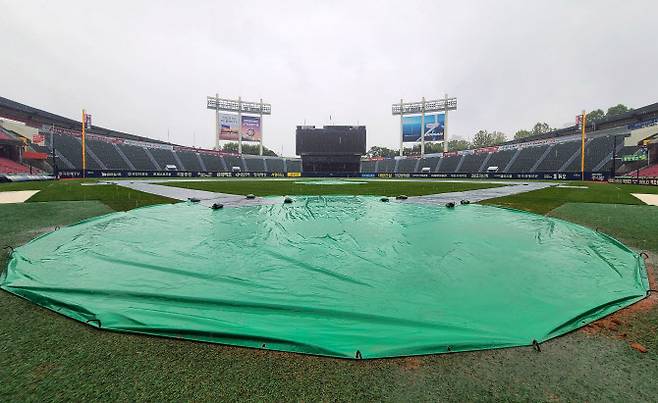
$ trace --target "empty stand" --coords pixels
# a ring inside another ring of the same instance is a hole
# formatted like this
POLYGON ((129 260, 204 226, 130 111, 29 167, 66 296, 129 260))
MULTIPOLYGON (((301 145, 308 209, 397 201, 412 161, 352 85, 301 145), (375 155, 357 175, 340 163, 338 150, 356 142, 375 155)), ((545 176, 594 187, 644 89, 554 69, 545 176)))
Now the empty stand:
POLYGON ((301 172, 301 160, 297 159, 286 159, 286 164, 288 172, 301 172))
MULTIPOLYGON (((54 134, 53 137, 56 151, 64 157, 72 164, 75 169, 82 169, 81 144, 79 139, 71 136, 54 134)), ((70 167, 61 167, 58 161, 58 167, 68 169, 70 167)))
POLYGON ((268 171, 275 172, 283 172, 285 171, 284 166, 284 160, 281 158, 269 158, 268 157, 267 162, 268 171))
POLYGON ((395 168, 396 160, 391 158, 392 159, 387 159, 379 161, 378 168, 378 172, 383 173, 393 173, 395 168))
POLYGON ((415 168, 418 162, 418 159, 414 159, 407 158, 403 159, 400 159, 398 163, 397 173, 411 173, 415 172, 415 168))
POLYGON ((454 173, 462 157, 463 156, 447 156, 449 157, 444 157, 438 172, 445 173, 454 173))
POLYGON ((511 149, 513 150, 508 150, 498 151, 492 154, 486 167, 484 167, 485 171, 488 167, 494 166, 498 167, 498 172, 503 172, 506 167, 517 150, 511 149))
POLYGON ((476 154, 465 155, 463 160, 457 172, 462 173, 475 173, 479 172, 479 170, 483 162, 487 157, 488 153, 482 153, 476 154))
POLYGON ((223 156, 223 157, 226 163, 227 167, 229 171, 232 171, 233 167, 239 167, 241 170, 244 169, 243 164, 242 166, 241 158, 237 156, 229 155, 228 155, 223 156))
POLYGON ((613 152, 614 142, 614 136, 603 136, 590 139, 587 143, 585 150, 585 171, 593 171, 596 167, 600 170, 605 168, 610 169, 608 163, 610 160, 609 158, 613 152), (604 165, 600 164, 606 160, 604 165))
POLYGON ((580 141, 569 141, 571 142, 556 143, 553 148, 546 156, 536 169, 537 172, 557 172, 561 167, 580 147, 580 141))
POLYGON ((526 147, 521 149, 519 154, 510 167, 507 171, 511 173, 525 173, 532 172, 532 168, 545 152, 549 145, 544 145, 540 146, 526 147))
POLYGON ((140 170, 145 170, 152 171, 157 169, 151 161, 145 151, 143 147, 136 146, 123 144, 120 147, 122 151, 135 167, 135 169, 140 170))
POLYGON ((30 174, 30 169, 26 166, 12 160, 5 158, 0 157, 0 174, 30 174))
POLYGON ((222 163, 221 156, 203 153, 199 153, 200 156, 209 172, 219 172, 226 171, 222 163))
POLYGON ((129 170, 130 168, 128 165, 120 155, 115 147, 110 143, 101 141, 87 140, 87 146, 92 148, 96 156, 102 160, 107 169, 116 170, 129 170))
POLYGON ((368 173, 375 172, 376 161, 372 161, 368 160, 366 161, 362 161, 361 164, 361 172, 368 173))
POLYGON ((191 151, 177 151, 174 153, 178 156, 186 171, 203 171, 200 163, 196 153, 191 151))
POLYGON ((639 170, 639 176, 646 177, 658 177, 658 164, 654 164, 654 165, 639 170))
POLYGON ((417 170, 422 171, 424 167, 430 168, 431 173, 432 172, 434 171, 437 164, 440 159, 439 157, 428 157, 430 158, 425 158, 421 160, 417 170))
POLYGON ((183 170, 185 167, 180 167, 174 156, 173 151, 164 149, 154 148, 149 148, 148 152, 149 151, 160 167, 160 169, 164 169, 168 165, 172 165, 176 166, 179 170, 183 170))
POLYGON ((264 172, 265 170, 265 166, 264 161, 262 157, 246 157, 245 155, 244 159, 246 166, 248 172, 264 172))

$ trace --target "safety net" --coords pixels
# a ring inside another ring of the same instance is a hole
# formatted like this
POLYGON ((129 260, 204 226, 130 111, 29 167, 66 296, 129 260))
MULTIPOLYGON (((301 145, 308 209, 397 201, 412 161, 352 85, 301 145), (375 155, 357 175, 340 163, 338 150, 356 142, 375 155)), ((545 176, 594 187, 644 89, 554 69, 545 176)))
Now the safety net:
POLYGON ((329 197, 294 197, 294 203, 244 207, 215 210, 193 203, 154 206, 101 216, 42 235, 14 251, 0 280, 3 289, 74 319, 102 329, 172 337, 250 347, 349 358, 373 358, 438 353, 529 345, 561 335, 642 299, 648 289, 645 266, 640 256, 610 237, 572 223, 520 211, 470 204, 454 208, 394 201, 385 203, 374 197, 333 196, 329 197))

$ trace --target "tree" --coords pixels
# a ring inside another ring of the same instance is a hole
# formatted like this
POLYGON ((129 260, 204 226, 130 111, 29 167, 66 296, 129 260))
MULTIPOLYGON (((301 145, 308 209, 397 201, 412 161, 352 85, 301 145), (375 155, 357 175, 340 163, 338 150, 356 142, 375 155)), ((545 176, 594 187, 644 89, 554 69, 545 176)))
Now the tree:
POLYGON ((493 144, 491 145, 495 145, 503 143, 507 141, 507 139, 506 135, 502 132, 499 131, 495 131, 491 133, 493 140, 493 144))
POLYGON ((605 117, 609 117, 621 114, 632 110, 632 108, 630 108, 622 104, 618 104, 618 105, 608 108, 608 110, 605 117))
POLYGON ((467 140, 455 137, 454 139, 448 141, 448 147, 449 151, 458 151, 465 150, 469 149, 473 147, 471 143, 467 140))
POLYGON ((388 158, 392 158, 396 156, 397 155, 397 151, 389 148, 376 146, 372 146, 368 151, 366 154, 369 158, 375 158, 379 157, 388 158))
POLYGON ((547 123, 543 122, 537 122, 534 126, 532 130, 532 135, 538 135, 547 133, 553 130, 547 123))
POLYGON ((479 130, 475 135, 472 144, 474 148, 486 147, 491 146, 502 143, 506 141, 506 136, 504 133, 497 131, 489 132, 485 130, 479 130))
POLYGON ((586 115, 587 121, 588 122, 592 122, 600 120, 604 118, 605 118, 605 112, 601 109, 597 109, 592 111, 586 115))
POLYGON ((533 135, 534 134, 530 131, 526 130, 521 129, 523 130, 519 130, 515 133, 514 138, 516 140, 528 137, 533 135))
MULTIPOLYGON (((254 155, 259 155, 259 145, 255 145, 249 144, 243 142, 242 146, 242 150, 243 154, 254 155)), ((239 146, 237 142, 228 142, 223 145, 222 148, 223 152, 238 153, 239 146)), ((277 154, 273 151, 264 146, 263 147, 263 156, 277 156, 277 154)))

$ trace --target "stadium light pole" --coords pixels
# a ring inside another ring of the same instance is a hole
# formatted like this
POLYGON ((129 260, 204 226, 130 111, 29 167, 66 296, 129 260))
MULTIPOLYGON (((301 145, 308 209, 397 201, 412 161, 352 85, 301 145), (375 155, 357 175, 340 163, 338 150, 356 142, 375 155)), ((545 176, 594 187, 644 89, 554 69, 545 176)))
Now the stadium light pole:
POLYGON ((443 150, 445 154, 449 151, 448 146, 448 95, 446 92, 444 99, 444 141, 443 150))
POLYGON ((241 97, 238 97, 238 154, 242 156, 242 106, 241 97))
POLYGON ((585 110, 583 110, 581 120, 582 124, 581 139, 581 180, 584 181, 585 161, 585 142, 586 120, 586 114, 585 110))
POLYGON ((82 109, 82 119, 81 142, 82 148, 81 146, 82 154, 82 177, 85 178, 86 176, 86 153, 85 146, 86 142, 85 129, 86 114, 85 109, 82 109))
POLYGON ((403 134, 403 114, 404 116, 403 109, 403 99, 400 99, 400 145, 399 156, 402 157, 403 155, 403 141, 404 143, 403 134))
POLYGON ((54 140, 54 124, 55 123, 51 124, 51 133, 50 131, 51 137, 50 136, 51 142, 51 149, 53 165, 53 175, 56 179, 58 177, 58 173, 56 159, 56 150, 54 140))
POLYGON ((260 111, 259 118, 260 130, 259 151, 259 155, 262 156, 263 154, 263 112, 262 114, 263 106, 263 102, 261 97, 260 100, 260 111))
MULTIPOLYGON (((219 136, 220 132, 219 121, 219 108, 215 108, 216 113, 216 117, 215 121, 216 125, 216 130, 215 135, 216 139, 215 150, 219 150, 219 136)), ((215 100, 215 105, 219 105, 219 95, 220 94, 216 93, 215 100)))
POLYGON ((424 155, 425 145, 425 97, 422 97, 421 116, 421 131, 420 129, 421 135, 421 159, 424 155))

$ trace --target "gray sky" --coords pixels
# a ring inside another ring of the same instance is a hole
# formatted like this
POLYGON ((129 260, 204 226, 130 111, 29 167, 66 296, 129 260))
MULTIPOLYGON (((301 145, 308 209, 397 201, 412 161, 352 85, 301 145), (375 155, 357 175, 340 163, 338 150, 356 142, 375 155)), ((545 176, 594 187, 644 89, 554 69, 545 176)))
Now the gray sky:
POLYGON ((93 116, 96 125, 165 140, 169 129, 172 143, 212 147, 215 114, 205 108, 206 96, 219 92, 220 96, 257 101, 261 97, 272 104, 272 115, 264 121, 264 145, 287 155, 294 154, 294 132, 296 124, 328 124, 332 114, 334 124, 366 124, 369 145, 398 146, 399 119, 390 115, 392 102, 442 97, 444 93, 458 97, 458 110, 450 113, 450 134, 470 139, 478 129, 501 130, 510 136, 518 129, 531 127, 539 119, 559 128, 573 120, 578 111, 624 103, 635 108, 658 101, 658 48, 656 22, 658 4, 655 0, 637 1, 528 1, 231 1, 168 2, 164 1, 56 1, 0 0, 0 96, 76 119, 84 106, 93 116))

